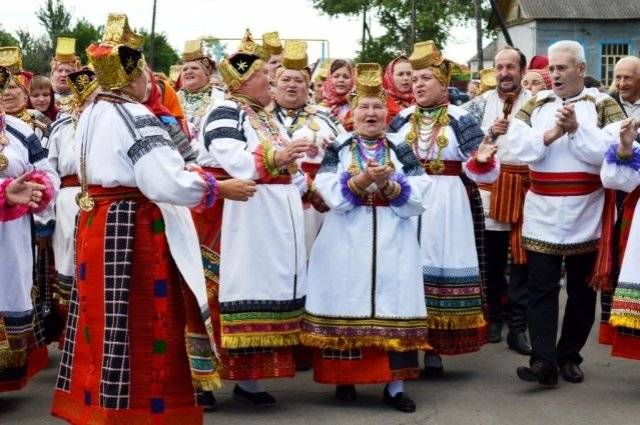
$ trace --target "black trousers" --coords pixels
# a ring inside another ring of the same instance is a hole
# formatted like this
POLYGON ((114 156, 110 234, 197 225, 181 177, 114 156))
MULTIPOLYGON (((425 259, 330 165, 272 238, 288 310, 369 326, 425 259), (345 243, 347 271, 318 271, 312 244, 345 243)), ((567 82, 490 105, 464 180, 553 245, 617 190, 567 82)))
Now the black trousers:
POLYGON ((524 332, 526 328, 526 310, 528 294, 527 284, 528 278, 527 265, 517 264, 511 264, 508 285, 505 276, 505 269, 507 265, 510 235, 510 231, 485 231, 485 247, 487 266, 487 301, 489 308, 489 322, 502 322, 504 314, 502 303, 502 295, 506 290, 508 293, 510 310, 509 329, 516 332, 524 332))
POLYGON ((595 315, 597 292, 588 286, 588 278, 592 273, 597 253, 593 252, 582 254, 564 256, 565 260, 568 298, 566 303, 560 338, 556 346, 559 310, 559 285, 563 256, 537 253, 532 251, 527 251, 529 271, 527 316, 532 348, 531 362, 542 360, 555 365, 562 365, 570 362, 578 364, 582 362, 580 351, 585 344, 594 321, 595 315))

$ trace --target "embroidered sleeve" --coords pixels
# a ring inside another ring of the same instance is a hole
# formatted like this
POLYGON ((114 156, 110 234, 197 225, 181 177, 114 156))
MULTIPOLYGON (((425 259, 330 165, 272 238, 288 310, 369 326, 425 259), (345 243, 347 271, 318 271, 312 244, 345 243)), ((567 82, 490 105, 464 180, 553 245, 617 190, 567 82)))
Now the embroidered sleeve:
POLYGON ((537 100, 535 96, 526 101, 526 102, 520 109, 514 117, 524 122, 527 126, 531 127, 531 117, 533 112, 537 105, 537 100))
POLYGON ((39 171, 34 171, 28 176, 26 180, 35 183, 45 186, 45 188, 42 192, 42 199, 37 208, 32 208, 29 210, 33 213, 39 213, 45 210, 51 201, 52 202, 56 191, 53 184, 50 179, 45 172, 39 171))
POLYGON ((477 122, 475 120, 470 114, 460 116, 457 120, 450 116, 450 124, 458 142, 458 146, 460 150, 464 155, 469 156, 473 154, 477 149, 484 137, 484 133, 477 122))
POLYGON ((596 109, 598 113, 598 127, 603 128, 607 125, 625 119, 626 115, 618 103, 610 96, 606 96, 602 101, 596 103, 596 109))
POLYGON ((199 167, 195 167, 193 170, 198 173, 205 183, 206 184, 206 188, 202 197, 201 202, 197 206, 193 208, 196 212, 202 212, 204 209, 212 207, 218 197, 219 191, 219 187, 218 183, 213 174, 204 171, 199 167))
POLYGON ((246 142, 246 138, 240 130, 241 126, 240 119, 240 110, 229 106, 221 105, 213 110, 207 117, 204 126, 204 144, 207 151, 213 141, 217 139, 230 139, 237 141, 246 142))

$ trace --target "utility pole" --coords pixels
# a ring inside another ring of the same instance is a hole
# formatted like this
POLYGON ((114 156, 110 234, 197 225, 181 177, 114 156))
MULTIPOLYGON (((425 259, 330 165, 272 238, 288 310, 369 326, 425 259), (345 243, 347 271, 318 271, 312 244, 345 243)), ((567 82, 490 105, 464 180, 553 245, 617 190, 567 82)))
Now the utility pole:
POLYGON ((361 46, 363 52, 365 49, 367 24, 366 22, 367 6, 365 3, 363 6, 363 12, 362 31, 362 35, 361 46))
POLYGON ((416 4, 415 0, 411 0, 411 23, 412 21, 411 30, 411 49, 416 42, 416 4))
POLYGON ((149 62, 150 66, 153 70, 154 60, 154 52, 155 32, 156 10, 157 0, 153 0, 152 24, 150 37, 149 62))
POLYGON ((476 46, 477 50, 478 70, 479 71, 483 69, 484 60, 483 55, 482 38, 483 40, 482 27, 482 21, 481 4, 482 0, 475 0, 475 8, 476 30, 476 46))

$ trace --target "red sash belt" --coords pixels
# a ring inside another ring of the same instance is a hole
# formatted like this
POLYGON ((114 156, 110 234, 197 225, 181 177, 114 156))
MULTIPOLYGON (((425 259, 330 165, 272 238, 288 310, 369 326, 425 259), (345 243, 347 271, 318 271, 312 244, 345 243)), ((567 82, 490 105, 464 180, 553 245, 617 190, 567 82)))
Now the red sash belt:
POLYGON ((383 206, 389 206, 389 201, 383 198, 376 192, 377 193, 368 194, 362 198, 361 198, 363 207, 364 206, 374 207, 383 206))
MULTIPOLYGON (((287 174, 283 174, 271 179, 267 181, 261 179, 255 180, 255 184, 291 184, 292 180, 291 176, 287 174)), ((213 174, 216 179, 221 181, 226 180, 233 178, 224 169, 217 167, 200 167, 205 171, 209 173, 213 174)))
POLYGON ((462 161, 452 161, 446 160, 442 161, 445 168, 440 172, 436 172, 432 170, 431 165, 431 160, 420 160, 422 166, 426 173, 430 175, 459 176, 462 172, 462 161))
POLYGON ((301 165, 301 170, 306 174, 313 180, 314 180, 316 176, 321 164, 319 163, 311 163, 303 162, 301 165))
POLYGON ((531 192, 545 196, 583 196, 594 192, 603 187, 599 175, 583 172, 576 172, 558 173, 530 171, 531 183, 531 192))
POLYGON ((61 188, 74 187, 79 187, 80 185, 79 179, 77 175, 73 174, 75 175, 70 175, 62 177, 61 180, 61 188))
POLYGON ((143 201, 148 200, 144 194, 136 187, 116 186, 118 187, 107 188, 96 185, 89 185, 88 190, 89 194, 96 202, 107 201, 134 200, 141 200, 143 201))

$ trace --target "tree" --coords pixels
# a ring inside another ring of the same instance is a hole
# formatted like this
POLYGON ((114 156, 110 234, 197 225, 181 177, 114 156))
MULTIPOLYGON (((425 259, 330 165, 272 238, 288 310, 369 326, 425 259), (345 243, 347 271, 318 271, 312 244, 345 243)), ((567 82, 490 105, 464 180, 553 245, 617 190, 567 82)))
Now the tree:
POLYGON ((23 56, 23 68, 32 72, 48 75, 50 70, 50 53, 51 47, 47 36, 43 35, 38 38, 34 38, 27 30, 18 30, 17 33, 19 43, 23 56))
POLYGON ((37 18, 49 36, 51 46, 56 46, 57 37, 61 34, 69 31, 72 14, 65 6, 62 0, 55 0, 46 0, 46 3, 40 7, 36 13, 37 18))
POLYGON ((86 48, 92 43, 101 41, 103 29, 103 26, 94 26, 84 18, 80 18, 76 23, 72 30, 59 34, 62 36, 67 36, 76 39, 76 53, 83 64, 87 62, 86 48))
POLYGON ((1 25, 0 26, 0 47, 11 46, 15 46, 19 44, 19 42, 13 35, 8 32, 4 31, 1 25))
MULTIPOLYGON (((177 63, 180 58, 176 50, 169 44, 165 33, 156 33, 155 35, 153 48, 154 66, 154 71, 163 72, 168 75, 170 66, 177 63)), ((144 29, 138 29, 137 32, 145 37, 145 41, 143 51, 146 57, 149 57, 150 53, 150 34, 144 29)))
POLYGON ((380 24, 386 29, 386 33, 376 38, 363 36, 363 43, 356 59, 361 62, 370 61, 382 63, 387 63, 389 59, 402 53, 407 54, 411 53, 413 45, 413 40, 433 40, 436 44, 441 46, 451 34, 449 30, 453 25, 468 21, 474 17, 474 2, 459 0, 423 0, 419 1, 403 0, 311 0, 314 7, 331 16, 341 15, 350 16, 358 16, 363 13, 372 14, 376 16, 380 24), (415 6, 415 26, 412 20, 413 8, 415 6))

